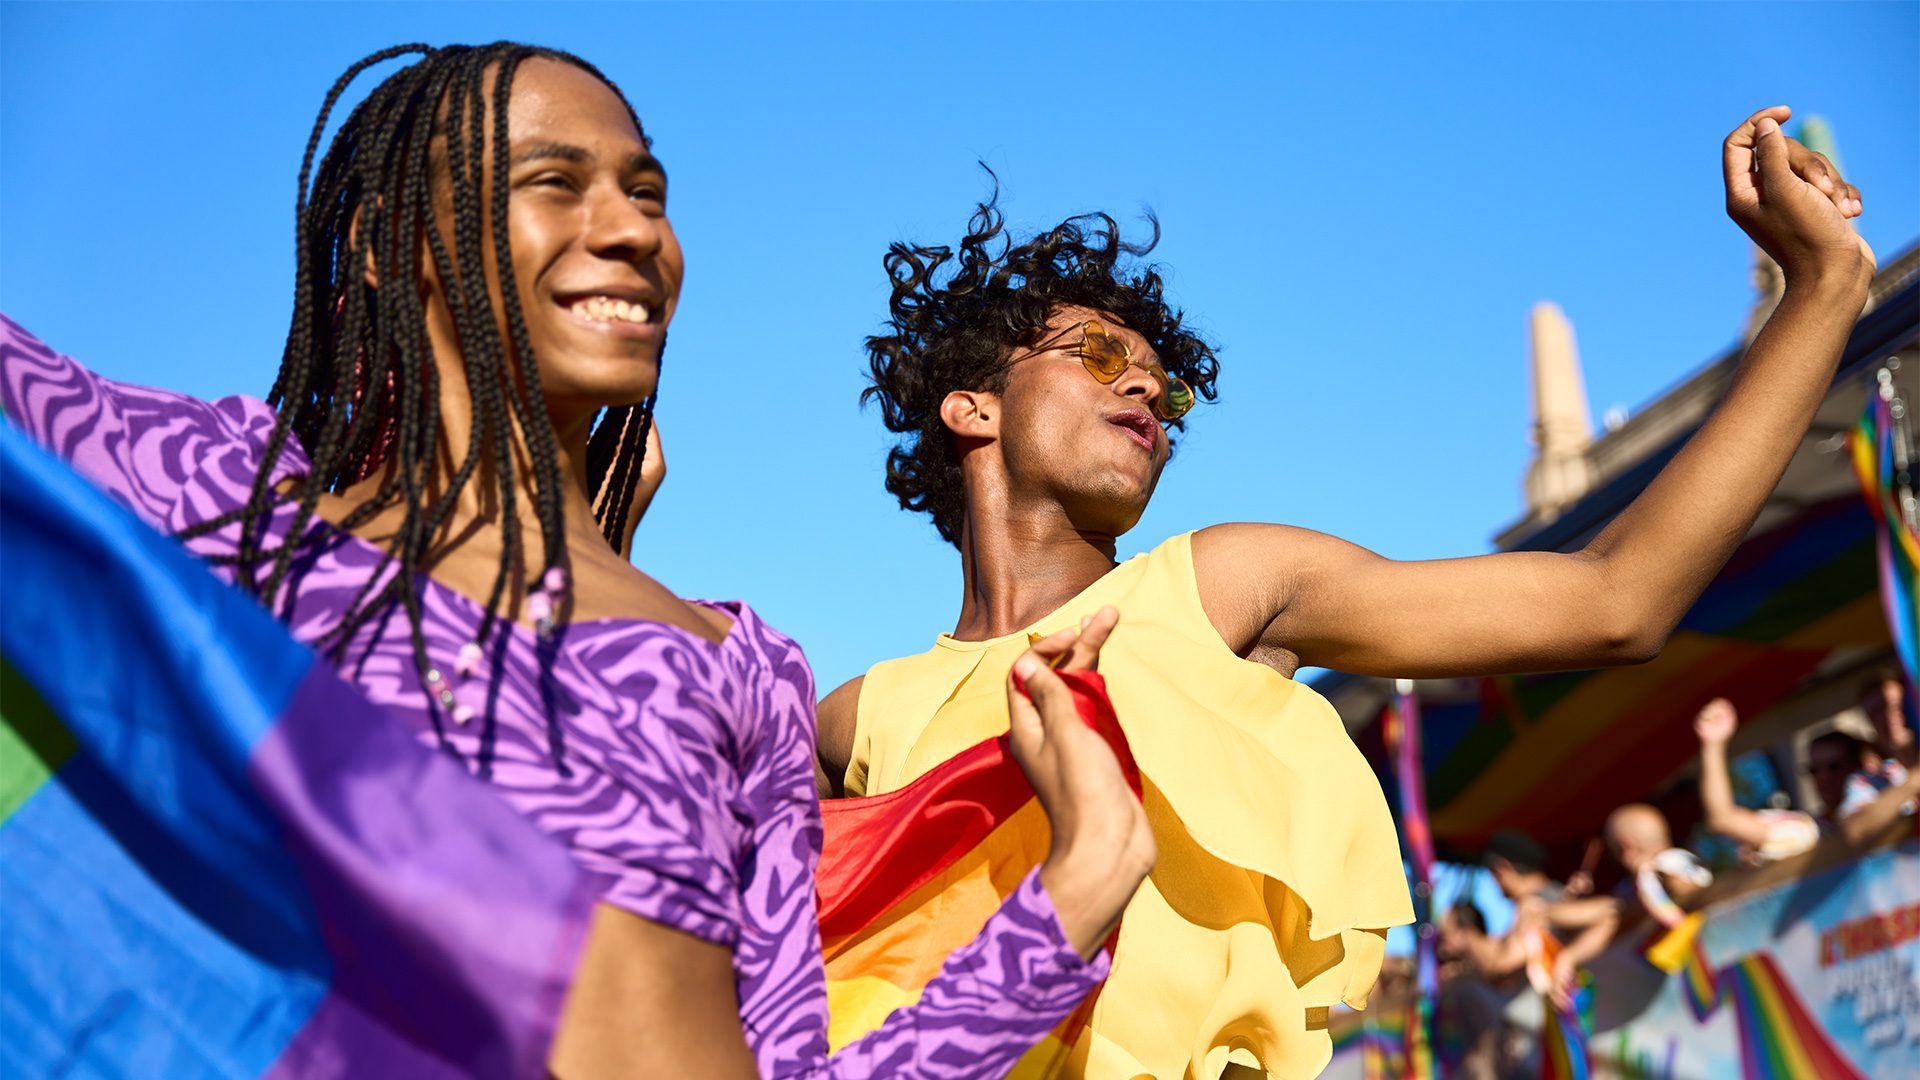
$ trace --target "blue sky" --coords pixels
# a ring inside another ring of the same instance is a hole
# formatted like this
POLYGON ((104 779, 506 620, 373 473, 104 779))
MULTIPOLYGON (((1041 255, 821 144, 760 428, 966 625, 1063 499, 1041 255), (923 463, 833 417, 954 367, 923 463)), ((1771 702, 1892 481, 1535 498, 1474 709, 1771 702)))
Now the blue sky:
POLYGON ((386 44, 519 38, 583 53, 628 90, 673 174, 672 216, 691 268, 660 406, 672 474, 639 539, 642 567, 689 596, 745 597, 806 646, 826 686, 930 642, 958 611, 958 562, 923 520, 900 512, 880 487, 886 438, 875 413, 859 411, 863 335, 877 329, 887 295, 879 258, 893 239, 953 240, 985 184, 976 159, 999 172, 1010 219, 1029 230, 1088 209, 1159 212, 1170 291, 1223 351, 1222 404, 1201 408, 1151 510, 1122 552, 1145 549, 1170 533, 1230 519, 1278 520, 1332 531, 1398 558, 1472 554, 1517 513, 1527 446, 1526 313, 1536 299, 1557 300, 1576 323, 1595 410, 1643 404, 1733 341, 1750 299, 1748 244, 1722 213, 1717 143, 1749 111, 1779 102, 1828 117, 1868 209, 1860 228, 1886 259, 1920 234, 1920 5, 835 5, 0 5, 0 308, 107 375, 209 395, 264 392, 277 363, 290 303, 292 190, 302 144, 326 86, 347 63, 386 44))

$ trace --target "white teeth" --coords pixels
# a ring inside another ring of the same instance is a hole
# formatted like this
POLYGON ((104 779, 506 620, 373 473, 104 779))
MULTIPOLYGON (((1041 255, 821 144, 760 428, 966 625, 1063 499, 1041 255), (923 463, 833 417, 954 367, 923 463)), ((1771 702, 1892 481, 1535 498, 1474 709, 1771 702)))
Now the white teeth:
POLYGON ((640 324, 648 323, 650 316, 650 307, 643 302, 631 302, 616 298, 594 296, 575 301, 570 308, 577 315, 597 321, 619 321, 640 324))

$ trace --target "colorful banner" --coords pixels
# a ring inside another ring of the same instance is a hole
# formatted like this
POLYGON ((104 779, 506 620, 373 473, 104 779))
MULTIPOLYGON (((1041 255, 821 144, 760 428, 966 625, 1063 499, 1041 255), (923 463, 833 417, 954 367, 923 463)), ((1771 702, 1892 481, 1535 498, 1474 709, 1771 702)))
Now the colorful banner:
POLYGON ((1669 932, 1694 935, 1676 972, 1662 973, 1629 948, 1615 948, 1594 964, 1596 985, 1604 989, 1591 1046, 1595 1076, 1675 1080, 1724 1077, 1745 1080, 1913 1080, 1920 1077, 1920 842, 1911 841, 1852 864, 1717 905, 1669 932))

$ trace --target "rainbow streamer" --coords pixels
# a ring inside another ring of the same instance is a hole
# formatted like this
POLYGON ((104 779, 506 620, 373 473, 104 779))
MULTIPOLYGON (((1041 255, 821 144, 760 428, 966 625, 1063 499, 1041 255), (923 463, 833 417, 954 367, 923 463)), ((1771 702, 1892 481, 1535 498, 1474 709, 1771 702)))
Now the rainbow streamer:
MULTIPOLYGON (((1422 998, 1430 1003, 1437 993, 1437 964, 1431 920, 1432 873, 1435 861, 1432 833, 1426 811, 1421 750, 1419 705, 1410 681, 1400 681, 1395 699, 1383 716, 1383 733, 1388 751, 1394 758, 1402 829, 1411 868, 1413 898, 1415 903, 1418 950, 1417 984, 1422 998)), ((1431 1048, 1430 1025, 1421 1043, 1431 1048)))
POLYGON ((1394 756, 1397 785, 1399 789, 1402 826, 1416 883, 1430 883, 1435 860, 1433 837, 1427 814, 1422 765, 1419 705, 1414 693, 1408 690, 1396 694, 1395 702, 1386 715, 1385 735, 1389 752, 1394 756))
POLYGON ((1920 688, 1920 601, 1916 601, 1916 578, 1920 576, 1920 545, 1913 522, 1903 510, 1903 499, 1911 498, 1910 446, 1906 445, 1898 418, 1905 416, 1901 401, 1893 393, 1890 375, 1883 368, 1882 377, 1849 438, 1857 478, 1875 521, 1880 593, 1897 656, 1905 672, 1909 687, 1920 688))
POLYGON ((1705 1022, 1723 1004, 1732 1003, 1738 1027, 1743 1080, 1867 1080, 1862 1073, 1837 1049, 1818 1020, 1800 1000, 1770 954, 1763 951, 1742 956, 1716 973, 1697 938, 1681 971, 1681 995, 1697 1022, 1705 1022))
POLYGON ((1348 1035, 1347 1040, 1358 1039, 1361 1048, 1364 1080, 1401 1080, 1410 1075, 1409 1022, 1418 1022, 1413 1010, 1368 1010, 1362 1023, 1353 1029, 1356 1035, 1348 1035))
POLYGON ((1588 1046, 1588 1032, 1592 999, 1591 982, 1584 978, 1575 991, 1572 1006, 1564 1008, 1557 1007, 1550 1001, 1544 1001, 1549 1014, 1549 1022, 1543 1026, 1541 1080, 1589 1080, 1591 1070, 1588 1046))
POLYGON ((1422 993, 1407 1006, 1405 1026, 1405 1077, 1409 1080, 1433 1080, 1436 1074, 1434 1049, 1432 1043, 1432 995, 1422 993))
POLYGON ((1385 742, 1394 759, 1400 806, 1400 820, 1410 862, 1416 917, 1418 995, 1406 1010, 1404 1046, 1404 1075, 1411 1080, 1428 1080, 1435 1076, 1432 1012, 1438 989, 1437 962, 1431 911, 1432 875, 1435 859, 1432 835, 1426 812, 1420 744, 1420 714, 1410 681, 1399 682, 1396 697, 1383 718, 1385 742))

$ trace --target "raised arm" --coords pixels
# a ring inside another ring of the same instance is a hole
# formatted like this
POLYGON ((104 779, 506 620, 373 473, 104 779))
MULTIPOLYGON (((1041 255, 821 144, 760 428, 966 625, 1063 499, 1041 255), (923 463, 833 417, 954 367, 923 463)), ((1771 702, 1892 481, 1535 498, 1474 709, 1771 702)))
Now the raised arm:
POLYGON ((182 394, 116 382, 97 375, 72 358, 56 352, 14 321, 0 314, 0 402, 7 420, 153 526, 168 530, 181 524, 170 520, 188 478, 214 450, 271 428, 272 416, 260 402, 235 397, 211 404, 182 394))
POLYGON ((1728 214, 1784 269, 1786 294, 1738 368, 1727 396, 1689 443, 1634 502, 1580 552, 1516 552, 1428 562, 1395 562, 1329 536, 1281 526, 1227 524, 1196 536, 1195 561, 1206 608, 1228 643, 1245 652, 1263 643, 1288 649, 1305 663, 1365 674, 1425 677, 1579 668, 1651 659, 1743 537, 1801 441, 1865 301, 1874 263, 1872 252, 1847 223, 1860 212, 1859 196, 1823 156, 1808 151, 1779 130, 1790 110, 1779 106, 1758 112, 1732 132, 1722 145, 1728 214))
POLYGON ((1900 781, 1877 794, 1872 800, 1849 812, 1844 813, 1840 820, 1840 829, 1846 841, 1853 846, 1865 846, 1881 840, 1895 824, 1911 820, 1908 806, 1920 798, 1920 770, 1912 770, 1900 781))
POLYGON ((1702 708, 1693 723, 1701 745, 1700 795, 1702 800, 1705 828, 1756 850, 1765 846, 1768 830, 1761 814, 1735 803, 1728 762, 1727 745, 1737 726, 1737 715, 1732 704, 1724 699, 1715 699, 1702 708))

